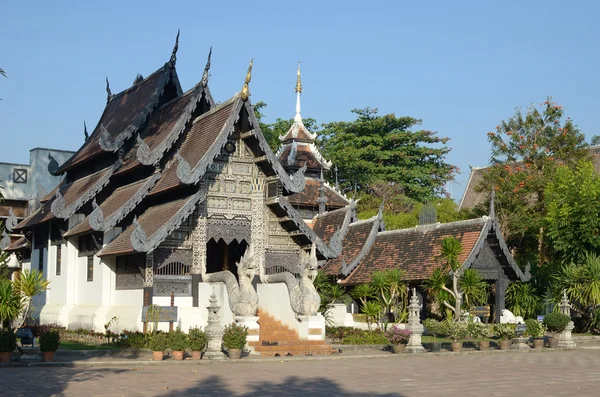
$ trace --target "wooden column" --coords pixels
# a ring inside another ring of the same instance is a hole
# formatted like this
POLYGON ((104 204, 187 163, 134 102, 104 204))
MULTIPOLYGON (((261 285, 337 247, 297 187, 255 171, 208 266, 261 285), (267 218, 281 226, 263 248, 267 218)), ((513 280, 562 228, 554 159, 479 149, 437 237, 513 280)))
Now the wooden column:
POLYGON ((508 285, 509 281, 508 279, 501 269, 499 269, 498 279, 496 281, 495 309, 495 322, 500 324, 500 317, 502 314, 502 312, 505 308, 505 304, 506 292, 508 285))
MULTIPOLYGON (((146 253, 146 266, 144 270, 143 291, 143 306, 148 306, 152 305, 153 299, 153 275, 154 259, 154 255, 153 251, 149 251, 151 252, 146 253)), ((147 322, 144 322, 143 329, 144 333, 148 332, 147 331, 147 322)))

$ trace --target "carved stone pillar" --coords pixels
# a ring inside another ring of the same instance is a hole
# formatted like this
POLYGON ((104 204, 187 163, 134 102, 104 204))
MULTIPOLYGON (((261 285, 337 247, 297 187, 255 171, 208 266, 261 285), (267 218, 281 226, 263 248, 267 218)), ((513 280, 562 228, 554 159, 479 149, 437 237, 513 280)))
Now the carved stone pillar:
MULTIPOLYGON (((146 261, 143 277, 143 306, 148 306, 152 305, 153 301, 153 279, 154 255, 154 251, 146 252, 146 261)), ((143 323, 143 329, 144 333, 147 332, 147 323, 143 323)))
POLYGON ((205 203, 201 203, 198 207, 194 228, 191 235, 192 239, 192 264, 191 268, 192 280, 192 298, 193 307, 198 307, 199 303, 199 297, 198 284, 201 280, 201 275, 205 273, 206 269, 206 251, 207 245, 206 236, 207 220, 206 216, 205 203))
POLYGON ((505 308, 505 303, 506 291, 508 286, 509 280, 500 269, 499 271, 498 279, 496 281, 495 307, 495 322, 500 324, 500 319, 502 315, 502 312, 505 308))
MULTIPOLYGON (((563 331, 559 335, 558 348, 576 348, 576 343, 572 339, 572 332, 574 328, 574 324, 573 321, 569 321, 569 322, 563 331)), ((571 317, 571 305, 566 294, 566 290, 563 290, 563 297, 560 305, 559 305, 561 313, 570 317, 571 317)))
POLYGON ((412 288, 412 296, 408 307, 409 313, 408 323, 406 328, 411 332, 410 338, 406 348, 406 353, 424 353, 425 350, 421 342, 421 337, 424 330, 422 323, 421 325, 420 316, 422 306, 416 293, 416 289, 412 288))
POLYGON ((265 261, 265 236, 267 232, 265 218, 264 180, 259 177, 254 177, 252 181, 251 206, 252 210, 251 233, 251 244, 253 245, 254 259, 260 270, 263 270, 265 261))

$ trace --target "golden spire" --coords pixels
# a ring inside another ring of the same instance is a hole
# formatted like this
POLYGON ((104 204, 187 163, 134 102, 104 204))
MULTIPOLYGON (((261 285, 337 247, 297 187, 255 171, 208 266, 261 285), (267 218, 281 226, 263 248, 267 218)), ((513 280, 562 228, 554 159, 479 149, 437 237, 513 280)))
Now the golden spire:
POLYGON ((243 101, 247 101, 250 95, 249 88, 249 84, 251 80, 251 72, 253 64, 253 59, 251 59, 246 76, 245 82, 242 88, 241 94, 241 98, 243 101))
POLYGON ((298 62, 297 77, 297 81, 295 91, 297 93, 302 93, 301 77, 300 66, 300 62, 298 62))

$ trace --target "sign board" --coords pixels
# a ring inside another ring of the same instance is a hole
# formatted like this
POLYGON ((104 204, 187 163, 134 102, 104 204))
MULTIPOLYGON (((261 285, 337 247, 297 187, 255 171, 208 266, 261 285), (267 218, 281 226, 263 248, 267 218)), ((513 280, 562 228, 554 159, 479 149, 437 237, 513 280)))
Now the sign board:
POLYGON ((469 311, 469 314, 473 316, 481 316, 485 317, 486 316, 490 316, 490 307, 489 305, 487 306, 472 306, 469 311))
POLYGON ((541 321, 543 321, 545 316, 543 315, 537 315, 537 321, 543 322, 541 321))
POLYGON ((148 312, 149 306, 143 306, 142 317, 142 322, 178 322, 178 317, 177 306, 154 306, 152 312, 148 318, 148 312))

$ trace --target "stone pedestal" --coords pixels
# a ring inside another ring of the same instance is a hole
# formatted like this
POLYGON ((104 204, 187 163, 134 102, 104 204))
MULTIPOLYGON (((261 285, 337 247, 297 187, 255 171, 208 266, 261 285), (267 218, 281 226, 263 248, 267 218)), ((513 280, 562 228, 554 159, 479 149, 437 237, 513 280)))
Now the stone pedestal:
POLYGON ((297 318, 299 322, 298 331, 300 340, 316 340, 321 341, 325 340, 325 318, 320 314, 312 316, 298 316, 297 318))
POLYGON ((408 305, 409 315, 408 322, 406 327, 411 333, 409 341, 404 352, 413 354, 424 353, 425 349, 422 345, 421 339, 424 329, 424 328, 420 321, 420 311, 422 306, 416 294, 416 289, 413 287, 413 292, 409 306, 408 305))
POLYGON ((254 347, 249 342, 259 342, 259 333, 260 327, 258 323, 259 317, 255 316, 236 316, 235 320, 239 325, 247 327, 248 331, 247 342, 245 348, 252 354, 254 351, 254 347))
POLYGON ((513 339, 513 342, 509 349, 517 350, 521 350, 530 349, 530 347, 528 344, 529 338, 527 337, 518 337, 513 339))
POLYGON ((572 332, 574 328, 574 323, 571 321, 559 335, 558 338, 559 339, 558 346, 560 348, 567 348, 569 349, 576 348, 576 344, 572 339, 572 332))
POLYGON ((38 362, 42 361, 42 357, 41 352, 39 348, 21 348, 23 354, 18 357, 18 361, 23 362, 38 362))
POLYGON ((222 360, 227 359, 222 351, 222 340, 224 332, 224 328, 220 323, 220 307, 217 303, 217 300, 214 289, 209 300, 210 302, 208 308, 208 322, 205 331, 207 335, 207 348, 204 357, 210 360, 222 360))

